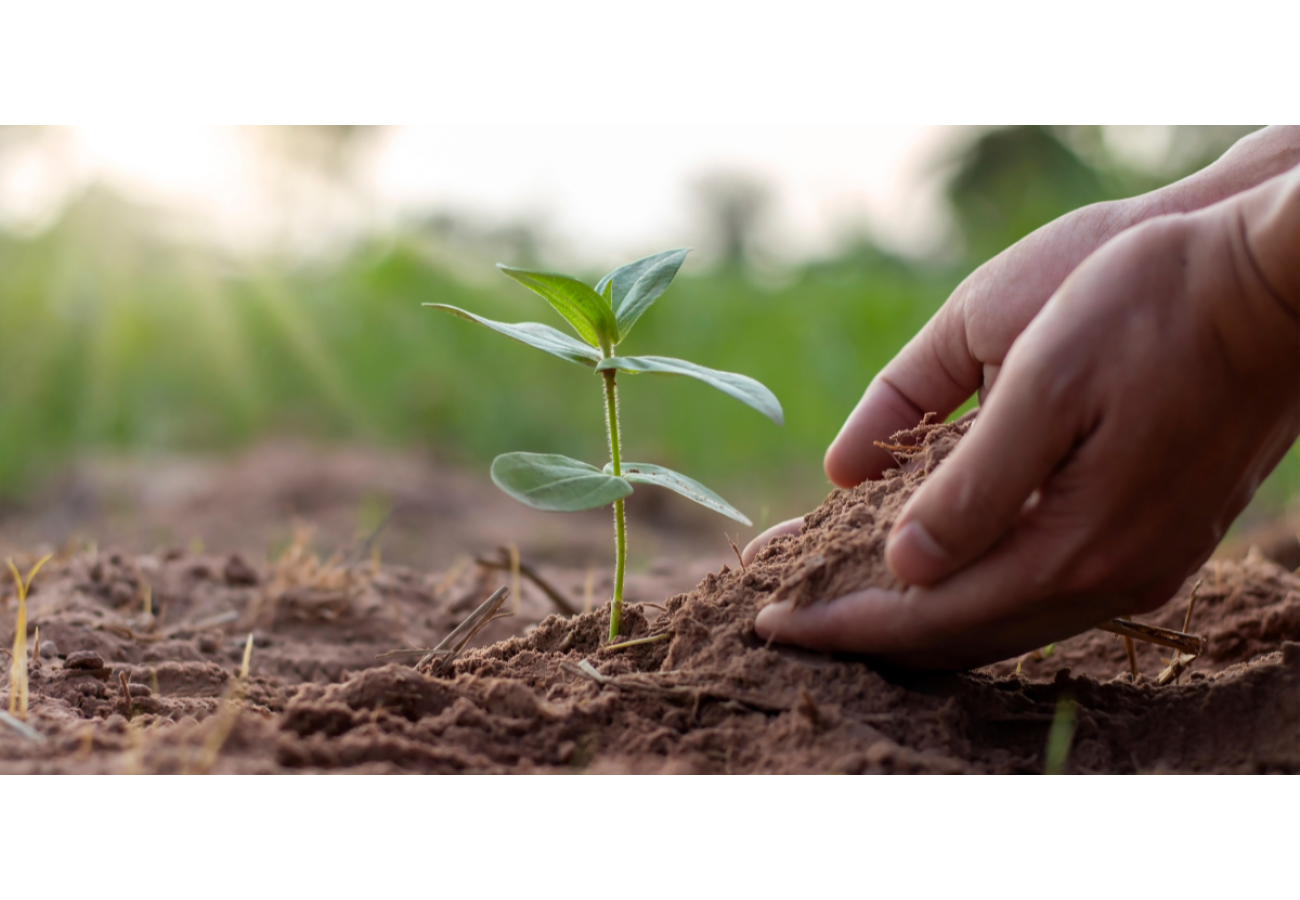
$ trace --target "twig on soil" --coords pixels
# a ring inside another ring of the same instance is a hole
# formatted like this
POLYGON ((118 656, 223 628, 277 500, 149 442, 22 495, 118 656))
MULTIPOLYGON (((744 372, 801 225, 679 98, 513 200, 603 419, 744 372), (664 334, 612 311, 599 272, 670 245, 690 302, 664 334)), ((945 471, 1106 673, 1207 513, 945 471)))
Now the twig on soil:
POLYGON ((1193 586, 1190 593, 1188 608, 1185 617, 1183 631, 1187 632, 1189 628, 1202 580, 1199 579, 1193 586))
POLYGON ((34 742, 44 742, 45 736, 24 722, 4 711, 0 709, 0 724, 4 724, 21 736, 34 742))
POLYGON ((436 677, 446 670, 478 632, 490 622, 498 618, 506 617, 497 614, 510 592, 508 586, 502 586, 490 595, 480 606, 416 664, 415 668, 420 671, 428 664, 430 668, 429 674, 436 677))
POLYGON ((728 543, 735 554, 740 565, 743 574, 746 570, 746 566, 741 552, 735 541, 731 539, 724 531, 724 536, 727 539, 728 543))
POLYGON ((644 673, 637 675, 604 676, 588 660, 584 659, 576 665, 562 661, 560 665, 565 672, 590 679, 599 685, 635 690, 669 699, 691 703, 694 716, 703 700, 711 699, 726 703, 734 703, 741 707, 764 713, 784 713, 789 709, 776 705, 762 698, 732 694, 707 686, 681 685, 659 685, 647 680, 647 676, 654 674, 670 675, 675 673, 644 673))
POLYGON ((655 643, 670 639, 672 636, 672 632, 661 633, 642 638, 630 640, 615 644, 608 644, 601 648, 603 651, 613 651, 625 649, 630 647, 655 643))
POLYGON ((1167 668, 1162 671, 1157 678, 1157 685, 1164 686, 1172 682, 1176 682, 1197 657, 1196 655, 1175 652, 1168 662, 1167 668))
MULTIPOLYGON (((1161 672, 1157 679, 1157 683, 1162 686, 1178 681, 1183 673, 1198 656, 1194 654, 1182 653, 1175 651, 1167 662, 1167 668, 1161 672)), ((1198 580, 1193 587, 1190 593, 1188 607, 1185 617, 1183 630, 1188 631, 1202 581, 1198 580)))
POLYGON ((1130 670, 1131 679, 1135 684, 1139 679, 1140 675, 1137 662, 1136 651, 1133 638, 1127 635, 1123 635, 1123 639, 1130 670))
POLYGON ((1173 630, 1117 618, 1096 626, 1097 629, 1185 652, 1197 654, 1203 651, 1204 639, 1199 636, 1173 630))
POLYGON ((475 557, 475 563, 482 567, 497 570, 512 571, 512 580, 517 584, 517 578, 512 570, 517 566, 518 574, 526 577, 545 593, 561 612, 567 616, 575 616, 580 612, 552 585, 545 579, 530 565, 519 558, 516 551, 513 557, 507 547, 498 548, 503 558, 499 560, 483 557, 475 557))

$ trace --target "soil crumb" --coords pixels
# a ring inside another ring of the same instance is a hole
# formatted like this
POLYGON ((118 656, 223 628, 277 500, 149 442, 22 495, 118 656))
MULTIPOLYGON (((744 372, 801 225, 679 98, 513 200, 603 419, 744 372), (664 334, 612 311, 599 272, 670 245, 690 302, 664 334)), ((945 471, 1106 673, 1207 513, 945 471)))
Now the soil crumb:
MULTIPOLYGON (((950 451, 970 423, 928 423, 895 438, 893 451, 906 465, 879 482, 832 494, 806 521, 803 535, 778 539, 747 567, 720 566, 691 590, 663 599, 649 573, 628 583, 633 596, 659 599, 625 607, 623 646, 607 646, 608 606, 570 615, 526 579, 512 617, 495 621, 437 678, 416 669, 416 662, 511 574, 492 566, 469 565, 427 573, 372 561, 320 560, 300 546, 263 565, 247 558, 177 551, 163 555, 79 551, 53 560, 39 576, 28 605, 29 639, 40 629, 40 649, 29 663, 31 706, 25 721, 0 719, 0 772, 849 773, 1041 773, 1049 730, 1062 700, 1074 703, 1075 720, 1065 772, 1300 772, 1300 576, 1260 554, 1208 563, 1175 599, 1143 621, 1181 629, 1193 581, 1200 581, 1192 629, 1208 638, 1207 650, 1174 684, 1156 685, 1162 650, 1140 646, 1138 682, 1131 682, 1123 645, 1112 635, 1092 631, 1026 657, 967 673, 901 676, 879 671, 867 660, 765 645, 752 630, 757 608, 777 596, 805 602, 866 584, 890 584, 880 556, 889 523, 912 490, 950 451)), ((11 587, 0 589, 0 635, 12 636, 18 602, 11 587)), ((548 571, 556 584, 580 584, 586 569, 548 571)))

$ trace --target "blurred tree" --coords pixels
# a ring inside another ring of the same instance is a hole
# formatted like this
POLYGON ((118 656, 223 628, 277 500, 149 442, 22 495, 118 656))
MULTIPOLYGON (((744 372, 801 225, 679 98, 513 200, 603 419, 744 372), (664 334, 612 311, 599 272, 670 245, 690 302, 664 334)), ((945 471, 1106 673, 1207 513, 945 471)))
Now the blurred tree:
POLYGON ((1016 126, 981 133, 955 154, 955 167, 946 189, 965 254, 977 263, 987 259, 1040 226, 1073 209, 1093 202, 1138 194, 1175 181, 1210 164, 1255 126, 1016 126))
POLYGON ((1051 131, 1041 126, 1020 126, 983 133, 960 153, 947 193, 965 253, 975 261, 984 261, 1037 228, 1068 211, 1113 196, 1102 175, 1065 144, 1051 131))
POLYGON ((706 232, 704 241, 706 248, 714 253, 724 267, 741 268, 756 249, 755 236, 768 210, 771 198, 769 189, 754 177, 734 172, 714 172, 696 180, 693 185, 695 201, 702 211, 706 232))

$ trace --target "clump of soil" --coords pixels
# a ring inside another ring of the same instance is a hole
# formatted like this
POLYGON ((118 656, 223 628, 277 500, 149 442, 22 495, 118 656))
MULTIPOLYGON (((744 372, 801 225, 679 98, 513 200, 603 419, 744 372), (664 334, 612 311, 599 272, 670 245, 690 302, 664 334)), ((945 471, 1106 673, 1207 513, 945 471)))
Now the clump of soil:
MULTIPOLYGON (((868 660, 765 645, 752 630, 756 610, 775 596, 803 602, 890 578, 881 561, 884 534, 906 497, 951 449, 969 424, 928 424, 894 441, 911 464, 876 483, 835 493, 806 520, 803 535, 779 539, 746 568, 723 567, 663 604, 629 604, 623 641, 655 640, 605 647, 608 607, 573 616, 555 615, 545 595, 526 587, 516 618, 495 621, 443 675, 432 678, 412 665, 502 582, 502 573, 484 568, 426 575, 398 567, 323 563, 308 554, 287 555, 272 567, 179 553, 166 558, 81 554, 57 561, 38 580, 29 615, 51 647, 32 674, 31 733, 0 722, 0 771, 711 772, 1039 772, 1059 700, 1071 698, 1078 709, 1067 771, 1300 771, 1300 638, 1300 577, 1257 554, 1204 567, 1192 629, 1209 637, 1206 652, 1179 683, 1159 688, 1151 679, 1161 666, 1156 648, 1140 649, 1143 678, 1131 684, 1119 639, 1095 631, 1056 645, 1050 654, 967 673, 901 676, 879 671, 868 660), (249 676, 238 677, 250 631, 254 639, 249 676), (416 649, 400 662, 375 657, 400 646, 416 649)), ((1181 628, 1189 587, 1148 621, 1181 628)), ((12 633, 13 598, 1 608, 0 634, 12 633)))
POLYGON ((791 599, 797 607, 822 599, 834 598, 869 587, 896 589, 903 587, 884 563, 884 548, 889 532, 915 490, 955 448, 975 420, 972 415, 951 423, 939 423, 931 413, 916 428, 894 434, 887 448, 902 463, 878 480, 865 482, 852 490, 835 490, 818 509, 806 516, 800 537, 775 539, 761 555, 759 562, 782 568, 782 578, 769 602, 791 599))

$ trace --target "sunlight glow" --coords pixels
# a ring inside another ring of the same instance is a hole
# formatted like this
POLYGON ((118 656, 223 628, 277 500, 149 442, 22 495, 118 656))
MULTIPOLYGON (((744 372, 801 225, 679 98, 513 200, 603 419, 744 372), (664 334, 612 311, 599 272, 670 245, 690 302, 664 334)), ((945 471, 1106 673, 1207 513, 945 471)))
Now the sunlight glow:
POLYGON ((275 149, 257 129, 232 126, 179 126, 110 122, 77 125, 42 139, 40 152, 12 155, 0 169, 0 220, 35 227, 49 220, 76 190, 97 180, 133 200, 167 211, 187 229, 239 249, 320 249, 370 228, 443 211, 495 226, 525 223, 546 229, 564 250, 585 264, 664 244, 695 244, 702 228, 695 185, 711 174, 734 173, 765 186, 771 197, 763 241, 782 259, 833 251, 845 234, 867 232, 889 250, 925 253, 941 238, 944 221, 934 172, 956 130, 932 126, 884 126, 858 120, 824 122, 818 130, 779 127, 769 119, 738 125, 716 121, 709 107, 679 109, 677 122, 654 142, 632 142, 612 152, 609 143, 521 140, 531 130, 527 113, 507 118, 469 104, 451 104, 434 123, 392 129, 358 162, 353 188, 336 191, 275 159, 275 149))

